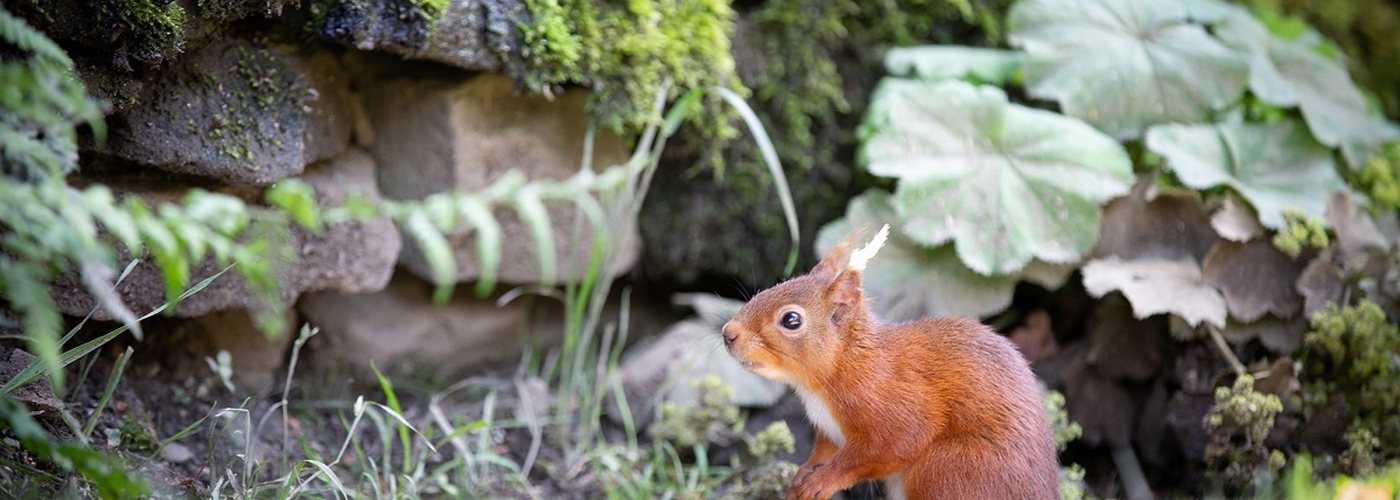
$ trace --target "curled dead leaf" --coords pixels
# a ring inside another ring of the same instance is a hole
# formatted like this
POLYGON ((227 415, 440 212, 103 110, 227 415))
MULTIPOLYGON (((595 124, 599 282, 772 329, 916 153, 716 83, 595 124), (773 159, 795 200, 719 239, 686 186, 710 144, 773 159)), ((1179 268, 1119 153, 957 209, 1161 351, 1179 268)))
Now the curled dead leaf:
POLYGON ((1222 238, 1232 241, 1243 242, 1257 238, 1265 234, 1266 230, 1258 220, 1258 216, 1254 209, 1232 192, 1227 191, 1223 199, 1221 207, 1210 217, 1211 225, 1222 238))
POLYGON ((1090 255, 1096 257, 1116 256, 1126 260, 1143 259, 1160 259, 1177 260, 1189 257, 1199 261, 1219 238, 1211 227, 1210 219, 1206 216, 1200 200, 1194 192, 1159 189, 1149 177, 1144 177, 1135 184, 1129 195, 1113 200, 1105 206, 1100 238, 1090 255))
POLYGON ((1084 287, 1092 296, 1101 297, 1114 290, 1120 291, 1132 305, 1134 313, 1140 319, 1157 314, 1169 313, 1178 315, 1194 326, 1203 322, 1223 327, 1226 317, 1226 301, 1218 291, 1204 281, 1200 266, 1193 260, 1170 260, 1160 259, 1127 261, 1114 257, 1092 260, 1082 268, 1084 287))
POLYGON ((1302 340, 1307 330, 1308 322, 1306 318, 1300 315, 1285 320, 1270 314, 1264 316, 1253 322, 1245 323, 1234 321, 1229 321, 1226 327, 1220 331, 1222 336, 1232 344, 1243 344, 1255 339, 1271 351, 1276 353, 1289 354, 1295 353, 1301 346, 1302 340))
POLYGON ((1231 317, 1246 323, 1256 321, 1268 313, 1282 318, 1291 318, 1302 309, 1302 298, 1293 286, 1303 268, 1304 262, 1300 259, 1291 259, 1276 249, 1270 241, 1261 239, 1244 243, 1225 241, 1218 242, 1207 255, 1201 266, 1204 282, 1222 292, 1231 317))
POLYGON ((1327 303, 1336 303, 1341 301, 1344 292, 1344 288, 1341 276, 1341 270, 1331 263, 1322 259, 1313 259, 1300 275, 1295 284, 1295 288, 1304 300, 1302 317, 1309 318, 1316 312, 1324 308, 1327 303))
POLYGON ((1091 346, 1084 361, 1094 367, 1097 372, 1111 379, 1146 380, 1152 377, 1163 364, 1165 356, 1164 334, 1167 326, 1166 315, 1154 315, 1144 319, 1135 318, 1132 307, 1122 294, 1107 294, 1098 304, 1088 324, 1088 335, 1091 346))

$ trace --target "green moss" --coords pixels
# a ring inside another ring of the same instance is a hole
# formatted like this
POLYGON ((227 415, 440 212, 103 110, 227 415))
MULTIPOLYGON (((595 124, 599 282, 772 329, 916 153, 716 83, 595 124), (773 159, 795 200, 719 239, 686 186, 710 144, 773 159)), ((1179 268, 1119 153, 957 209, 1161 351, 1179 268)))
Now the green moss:
POLYGON ((1330 239, 1326 231, 1324 221, 1317 217, 1313 217, 1297 210, 1287 210, 1282 213, 1284 220, 1284 227, 1280 228, 1273 238, 1273 243, 1275 247, 1288 256, 1294 258, 1298 257, 1304 249, 1310 247, 1319 249, 1327 247, 1330 243, 1330 239))
MULTIPOLYGON (((1363 300, 1353 306, 1340 307, 1332 303, 1310 319, 1311 328, 1304 338, 1303 370, 1300 379, 1302 389, 1298 397, 1306 415, 1337 397, 1345 398, 1354 417, 1349 431, 1356 433, 1363 430, 1378 439, 1383 455, 1372 462, 1379 463, 1400 454, 1400 417, 1394 414, 1393 405, 1400 397, 1400 326, 1390 323, 1380 306, 1368 300, 1363 300)), ((1347 457, 1353 463, 1363 463, 1357 456, 1347 457)))
POLYGON ((160 64, 167 57, 181 51, 183 47, 185 24, 185 12, 178 2, 171 0, 105 0, 94 3, 95 22, 98 28, 109 33, 125 51, 127 56, 148 64, 160 64))
MULTIPOLYGON (((666 81, 672 82, 673 94, 694 88, 724 86, 740 90, 730 49, 734 12, 724 0, 700 0, 681 2, 635 0, 623 4, 582 0, 525 0, 532 20, 519 26, 524 42, 522 52, 528 67, 516 77, 525 88, 549 95, 556 86, 571 84, 585 86, 591 91, 590 110, 603 125, 619 133, 636 133, 651 120, 654 99, 666 81)), ((717 101, 709 103, 705 129, 711 138, 723 141, 737 136, 737 130, 729 125, 717 101)))
POLYGON ((1372 203, 1372 208, 1378 210, 1393 210, 1400 207, 1400 141, 1385 146, 1365 163, 1357 178, 1357 187, 1368 196, 1372 203))

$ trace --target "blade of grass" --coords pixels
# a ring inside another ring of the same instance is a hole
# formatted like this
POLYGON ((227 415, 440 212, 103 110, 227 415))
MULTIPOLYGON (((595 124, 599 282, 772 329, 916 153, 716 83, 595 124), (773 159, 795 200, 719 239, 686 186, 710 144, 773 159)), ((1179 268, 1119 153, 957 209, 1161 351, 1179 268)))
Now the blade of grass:
POLYGON ((134 351, 129 345, 124 352, 118 357, 107 384, 95 407, 94 411, 82 428, 81 436, 85 443, 90 437, 113 394, 123 374, 126 365, 134 351))
POLYGON ((403 454, 403 459, 402 466, 407 468, 411 462, 411 439, 409 435, 409 427, 406 421, 397 415, 401 412, 401 407, 391 381, 378 369, 375 363, 371 361, 370 365, 377 378, 382 390, 386 396, 387 408, 402 424, 396 428, 403 454))
POLYGON ((714 92, 735 108, 749 129, 773 178, 779 199, 786 218, 792 243, 784 272, 785 276, 792 273, 795 268, 800 242, 799 230, 795 207, 787 181, 777 154, 772 142, 758 117, 740 95, 729 89, 722 87, 711 87, 710 91, 714 92))
MULTIPOLYGON (((61 354, 59 367, 65 367, 79 359, 92 353, 121 334, 127 332, 127 327, 123 325, 117 327, 110 332, 80 345, 61 354)), ((48 373, 41 362, 32 362, 6 384, 0 387, 0 394, 9 394, 16 388, 24 385, 48 373)), ((233 267, 231 264, 218 272, 199 282, 180 295, 181 301, 202 290, 233 267)), ((142 321, 163 312, 175 302, 167 302, 157 307, 137 320, 142 321)))

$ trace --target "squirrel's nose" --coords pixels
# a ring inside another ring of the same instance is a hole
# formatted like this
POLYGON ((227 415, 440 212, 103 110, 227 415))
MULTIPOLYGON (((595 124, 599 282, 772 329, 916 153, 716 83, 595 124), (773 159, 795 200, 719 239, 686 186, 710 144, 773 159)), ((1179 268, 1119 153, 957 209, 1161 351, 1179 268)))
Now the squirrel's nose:
POLYGON ((727 348, 731 347, 737 339, 737 334, 733 332, 733 329, 728 322, 722 329, 722 335, 724 343, 727 348))

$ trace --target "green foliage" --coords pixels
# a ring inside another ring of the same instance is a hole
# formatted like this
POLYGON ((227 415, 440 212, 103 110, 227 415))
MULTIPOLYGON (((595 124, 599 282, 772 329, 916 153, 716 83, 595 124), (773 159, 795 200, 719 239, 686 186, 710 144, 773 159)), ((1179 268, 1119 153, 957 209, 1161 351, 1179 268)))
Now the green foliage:
POLYGON ((1338 476, 1334 478, 1318 478, 1314 473, 1313 465, 1315 460, 1303 453, 1297 457, 1289 468, 1282 485, 1283 493, 1282 498, 1289 500, 1350 499, 1392 499, 1400 489, 1400 463, 1390 465, 1384 469, 1356 477, 1338 476))
POLYGON ((1291 210, 1300 210, 1308 216, 1321 217, 1325 215, 1327 198, 1331 191, 1346 191, 1346 185, 1337 172, 1332 151, 1316 142, 1304 127, 1291 119, 1273 123, 1222 123, 1210 125, 1160 125, 1149 130, 1146 139, 1147 149, 1165 158, 1167 167, 1188 187, 1203 190, 1223 185, 1234 189, 1253 205, 1262 224, 1276 229, 1284 227, 1284 214, 1291 210))
MULTIPOLYGON (((1260 20, 1245 9, 1216 0, 1173 0, 1146 3, 1129 0, 1022 0, 1008 12, 1008 38, 1015 51, 951 47, 919 47, 891 52, 885 61, 891 74, 876 90, 861 130, 862 160, 869 172, 898 181, 885 218, 924 252, 917 261, 932 265, 941 245, 953 240, 961 265, 984 276, 1018 281, 1036 260, 1073 266, 1097 243, 1101 204, 1125 192, 1130 173, 1170 172, 1173 180, 1213 197, 1224 187, 1243 195, 1264 227, 1280 230, 1280 247, 1328 244, 1320 225, 1330 191, 1348 191, 1347 179, 1363 178, 1363 184, 1383 194, 1394 176, 1381 161, 1373 161, 1361 176, 1339 171, 1338 155, 1354 166, 1384 142, 1400 136, 1400 129, 1371 110, 1326 42, 1297 20, 1262 12, 1260 20), (1023 84, 1027 95, 1058 102, 1058 113, 1012 103, 999 88, 1023 84), (1306 224, 1287 224, 1293 210, 1303 214, 1306 224)), ((1004 283, 943 280, 866 285, 875 292, 902 297, 996 295, 1004 283)), ((918 306, 901 317, 940 313, 937 306, 918 306)), ((855 210, 828 228, 850 226, 855 210)), ((868 272, 880 275, 878 258, 868 272)))
POLYGON ((754 23, 753 37, 749 42, 758 54, 766 54, 751 84, 759 101, 766 102, 771 128, 778 131, 777 148, 784 163, 802 170, 836 161, 838 148, 845 146, 849 138, 832 141, 833 130, 839 130, 838 118, 858 108, 846 98, 847 87, 859 84, 860 78, 849 78, 839 69, 844 53, 850 50, 864 51, 909 45, 937 37, 938 26, 954 22, 964 22, 980 28, 990 43, 1001 39, 1001 16, 1010 0, 907 0, 872 2, 848 0, 774 0, 765 2, 750 17, 754 23))
POLYGON ((1393 402, 1400 399, 1400 343, 1400 327, 1389 322, 1383 310, 1374 302, 1364 299, 1354 305, 1341 307, 1333 304, 1314 314, 1310 321, 1311 328, 1304 337, 1305 357, 1300 379, 1302 386, 1301 397, 1305 412, 1310 412, 1336 397, 1344 398, 1350 407, 1353 418, 1350 428, 1354 433, 1364 430, 1379 440, 1381 450, 1393 458, 1395 450, 1400 450, 1400 416, 1393 411, 1393 402))
POLYGON ((1017 3, 1008 15, 1011 43, 1026 50, 1024 73, 1028 92, 1033 96, 1057 101, 1065 114, 1081 118, 1120 140, 1138 138, 1149 125, 1176 122, 1200 122, 1236 100, 1243 90, 1249 70, 1244 54, 1231 50, 1192 21, 1187 8, 1178 1, 1140 3, 1133 0, 1030 0, 1017 3))
POLYGON ((1079 423, 1070 420, 1065 405, 1066 401, 1063 394, 1058 391, 1050 390, 1044 392, 1044 404, 1046 413, 1049 417, 1057 450, 1063 452, 1068 444, 1082 435, 1083 430, 1079 423))
POLYGON ((901 180, 893 198, 902 233, 929 248, 953 240, 962 263, 982 275, 1007 275, 1021 270, 1034 258, 1057 263, 1074 262, 1092 247, 1098 236, 1099 203, 1128 192, 1132 172, 1129 157, 1118 143, 1081 122, 1058 114, 1009 103, 1003 90, 988 86, 978 87, 958 80, 928 81, 887 78, 876 91, 861 134, 865 142, 862 153, 869 172, 901 180))
MULTIPOLYGON (((140 476, 112 457, 94 450, 81 442, 55 440, 33 419, 23 405, 6 395, 0 393, 0 427, 12 433, 22 446, 37 458, 67 472, 76 473, 91 484, 101 498, 113 499, 138 497, 149 493, 150 487, 140 476)), ((9 489, 0 487, 0 492, 9 489)))
POLYGON ((1251 486, 1266 487, 1278 476, 1285 464, 1285 457, 1281 451, 1268 448, 1264 442, 1274 426, 1276 416, 1284 409, 1277 395, 1261 393, 1254 390, 1254 377, 1242 373, 1231 387, 1216 387, 1214 404, 1204 418, 1204 428, 1211 437, 1205 451, 1205 461, 1215 479, 1222 481, 1228 490, 1241 491, 1251 486))
MULTIPOLYGON (((1279 12, 1301 17, 1296 18, 1317 27, 1317 31, 1341 48, 1347 55, 1347 62, 1352 75, 1364 87, 1373 91, 1388 115, 1395 117, 1400 115, 1400 66, 1391 63, 1400 59, 1400 39, 1394 35, 1400 28, 1400 6, 1386 0, 1355 0, 1347 2, 1338 2, 1326 0, 1245 0, 1241 2, 1253 6, 1256 12, 1279 12)), ((1312 36, 1309 29, 1300 36, 1312 36)))
POLYGON ((1275 235, 1273 239, 1274 246, 1290 257, 1295 258, 1299 256, 1305 248, 1324 249, 1330 244, 1330 239, 1324 226, 1325 222, 1321 218, 1309 215, 1297 210, 1285 210, 1282 214, 1284 222, 1283 226, 1275 235))
POLYGON ((723 443, 733 441, 743 430, 738 408, 732 401, 734 391, 716 375, 709 375, 693 382, 699 401, 695 406, 683 406, 668 402, 662 403, 660 419, 651 427, 652 437, 669 442, 673 446, 682 449, 709 443, 723 443))
POLYGON ((75 125, 88 122, 98 134, 102 131, 101 110, 97 102, 87 97, 83 85, 75 76, 72 62, 62 49, 22 20, 0 7, 0 41, 18 51, 18 56, 0 59, 0 107, 6 111, 0 117, 0 173, 18 182, 37 182, 70 172, 76 165, 77 147, 75 125))
POLYGON ((1400 142, 1393 142, 1384 147, 1367 161, 1358 174, 1357 182, 1358 188, 1366 194, 1372 203, 1373 208, 1379 210, 1393 210, 1400 207, 1400 142))
POLYGON ((143 63, 154 65, 162 64, 165 58, 181 51, 184 43, 185 13, 179 2, 172 0, 100 0, 93 3, 95 25, 119 41, 129 56, 143 63))
MULTIPOLYGON (((601 124, 617 132, 638 133, 649 123, 654 95, 669 81, 678 88, 739 87, 729 46, 734 14, 727 1, 711 0, 679 2, 643 0, 623 4, 580 0, 525 0, 533 20, 519 25, 525 45, 521 50, 528 63, 524 74, 516 76, 527 89, 549 95, 556 85, 575 84, 590 88, 589 107, 601 124)), ((716 100, 710 99, 701 126, 708 139, 724 143, 738 135, 716 100)))

